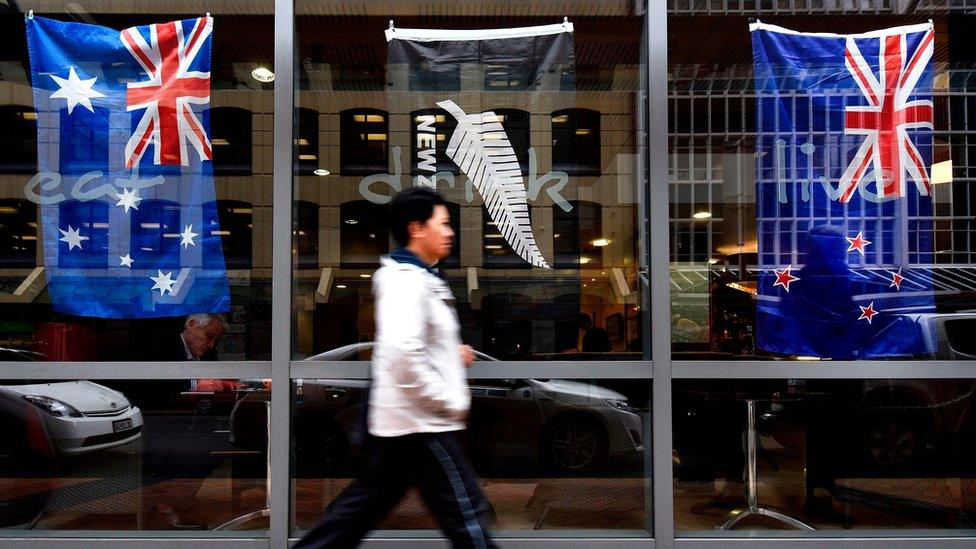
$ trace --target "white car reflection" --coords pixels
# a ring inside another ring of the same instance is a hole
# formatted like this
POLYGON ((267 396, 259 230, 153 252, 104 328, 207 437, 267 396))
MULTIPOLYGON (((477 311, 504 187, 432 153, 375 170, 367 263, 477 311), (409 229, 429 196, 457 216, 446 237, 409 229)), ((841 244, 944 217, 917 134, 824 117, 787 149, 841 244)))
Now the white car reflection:
MULTIPOLYGON (((143 421, 140 409, 132 405, 122 393, 86 380, 57 382, 41 382, 19 381, 0 385, 0 392, 27 402, 41 410, 47 432, 59 454, 76 455, 114 447, 131 442, 141 436, 143 421)), ((38 358, 35 353, 10 349, 0 349, 0 360, 32 361, 38 358)))
MULTIPOLYGON (((589 383, 567 380, 541 379, 496 379, 471 381, 472 407, 470 429, 472 452, 476 462, 480 455, 487 466, 507 466, 542 465, 548 472, 569 474, 594 470, 610 463, 637 463, 643 450, 643 422, 638 412, 621 393, 589 383)), ((316 410, 321 420, 335 423, 336 431, 348 433, 359 414, 350 408, 357 408, 367 384, 364 380, 334 379, 295 380, 304 406, 316 410)), ((372 347, 371 341, 343 346, 306 359, 312 361, 369 360, 372 347)), ((491 356, 475 351, 476 361, 496 361, 491 356)), ((320 422, 309 423, 323 427, 320 422)))
POLYGON ((85 380, 76 381, 9 385, 0 386, 0 391, 15 394, 45 412, 43 417, 50 436, 59 453, 73 455, 100 450, 128 443, 140 437, 143 421, 140 409, 131 405, 124 395, 101 385, 85 380))

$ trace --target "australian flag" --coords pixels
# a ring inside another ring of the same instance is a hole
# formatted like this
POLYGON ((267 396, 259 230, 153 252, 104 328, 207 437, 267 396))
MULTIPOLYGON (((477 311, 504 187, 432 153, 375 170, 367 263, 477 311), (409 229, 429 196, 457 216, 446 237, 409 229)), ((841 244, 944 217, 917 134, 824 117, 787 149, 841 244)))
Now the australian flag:
POLYGON ((757 226, 759 277, 757 292, 757 345, 768 352, 835 358, 910 356, 932 352, 912 314, 934 310, 930 266, 933 253, 931 168, 933 117, 932 86, 934 35, 932 23, 900 27, 854 35, 802 33, 757 22, 751 26, 757 99, 757 226))
POLYGON ((84 316, 115 318, 161 317, 228 310, 229 298, 212 175, 212 151, 209 135, 210 60, 213 19, 206 17, 116 30, 104 27, 32 17, 26 21, 32 84, 38 127, 38 163, 44 191, 40 206, 46 273, 51 302, 55 311, 84 316))

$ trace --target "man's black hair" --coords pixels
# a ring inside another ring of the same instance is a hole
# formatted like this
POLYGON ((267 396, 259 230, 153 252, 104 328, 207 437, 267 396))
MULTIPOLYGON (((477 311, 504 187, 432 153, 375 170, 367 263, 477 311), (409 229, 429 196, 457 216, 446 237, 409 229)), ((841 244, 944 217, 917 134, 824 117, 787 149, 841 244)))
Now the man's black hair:
POLYGON ((434 208, 439 205, 446 205, 441 195, 434 190, 426 187, 411 187, 400 192, 393 197, 391 204, 391 230, 394 237, 400 246, 407 246, 410 240, 408 229, 409 223, 416 221, 422 224, 432 217, 434 208))

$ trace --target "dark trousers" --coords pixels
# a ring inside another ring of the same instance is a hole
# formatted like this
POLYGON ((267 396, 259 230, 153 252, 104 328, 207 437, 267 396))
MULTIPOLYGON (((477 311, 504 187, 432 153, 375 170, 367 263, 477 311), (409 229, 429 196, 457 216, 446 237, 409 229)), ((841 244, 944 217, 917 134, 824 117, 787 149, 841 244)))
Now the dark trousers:
POLYGON ((480 489, 476 475, 457 441, 458 432, 415 434, 397 437, 368 437, 369 460, 365 473, 344 491, 328 507, 319 522, 294 548, 352 548, 399 503, 409 488, 417 486, 426 505, 438 522, 439 526, 455 548, 495 548, 484 524, 491 507, 480 489))

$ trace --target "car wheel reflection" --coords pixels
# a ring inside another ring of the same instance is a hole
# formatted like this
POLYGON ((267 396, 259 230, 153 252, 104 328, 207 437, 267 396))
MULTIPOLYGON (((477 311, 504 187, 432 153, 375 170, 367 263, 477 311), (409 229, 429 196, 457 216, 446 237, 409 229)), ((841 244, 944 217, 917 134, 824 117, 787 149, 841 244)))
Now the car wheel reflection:
POLYGON ((603 462, 608 450, 607 438, 601 427, 594 420, 582 419, 572 419, 568 420, 559 420, 549 427, 543 442, 544 463, 561 473, 584 472, 592 470, 603 462))

